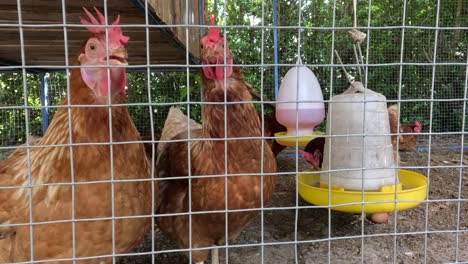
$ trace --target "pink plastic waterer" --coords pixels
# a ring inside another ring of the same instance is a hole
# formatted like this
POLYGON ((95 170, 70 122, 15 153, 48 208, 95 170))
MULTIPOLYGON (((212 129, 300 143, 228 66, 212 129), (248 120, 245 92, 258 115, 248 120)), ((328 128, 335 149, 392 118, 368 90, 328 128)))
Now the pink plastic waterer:
POLYGON ((325 116, 325 112, 322 92, 318 81, 315 75, 310 69, 303 65, 300 59, 298 59, 297 66, 290 69, 284 77, 280 86, 276 109, 276 120, 287 128, 287 135, 300 137, 313 134, 314 127, 323 122, 325 116))

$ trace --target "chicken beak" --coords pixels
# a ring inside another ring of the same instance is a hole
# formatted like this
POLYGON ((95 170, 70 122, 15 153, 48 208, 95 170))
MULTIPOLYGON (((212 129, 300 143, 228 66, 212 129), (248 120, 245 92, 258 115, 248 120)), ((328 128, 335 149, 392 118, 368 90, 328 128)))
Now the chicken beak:
POLYGON ((127 60, 128 56, 126 49, 123 47, 119 47, 119 48, 111 50, 109 54, 109 63, 112 65, 128 65, 128 64, 127 60))
POLYGON ((84 55, 82 52, 78 57, 78 61, 81 63, 82 63, 82 59, 84 55))

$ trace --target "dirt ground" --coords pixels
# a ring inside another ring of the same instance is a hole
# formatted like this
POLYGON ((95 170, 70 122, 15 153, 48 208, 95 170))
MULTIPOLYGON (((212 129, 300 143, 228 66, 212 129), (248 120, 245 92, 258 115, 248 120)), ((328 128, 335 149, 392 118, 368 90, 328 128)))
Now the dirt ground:
MULTIPOLYGON (((429 203, 423 203, 412 209, 390 214, 388 224, 375 224, 364 221, 362 216, 314 208, 298 196, 296 190, 296 178, 294 173, 278 176, 276 190, 272 200, 267 205, 279 209, 264 211, 264 226, 263 239, 266 244, 263 248, 259 246, 240 246, 228 249, 229 263, 249 264, 260 263, 263 253, 264 263, 295 263, 295 257, 297 253, 298 263, 379 263, 437 263, 468 262, 468 169, 463 171, 460 187, 460 170, 456 168, 432 168, 430 172, 429 195, 429 203), (289 207, 295 207, 297 202, 299 209, 283 209, 289 207), (465 199, 458 203, 457 198, 465 199), (437 201, 448 199, 452 201, 437 201)), ((430 166, 452 166, 461 165, 461 148, 448 149, 443 147, 461 145, 460 136, 433 137, 430 166)), ((260 216, 254 221, 231 245, 256 244, 261 242, 261 229, 260 216)), ((401 152, 401 167, 428 166, 428 151, 401 152)), ((292 172, 296 171, 296 162, 293 149, 287 149, 278 158, 279 171, 292 172)), ((179 252, 154 254, 155 263, 163 264, 188 263, 187 259, 179 252)), ((155 251, 176 249, 175 245, 155 228, 155 251)), ((123 257, 117 261, 121 264, 152 263, 152 257, 149 253, 144 255, 123 257)), ((134 252, 151 252, 151 238, 149 234, 146 239, 134 252)), ((427 139, 420 137, 418 141, 418 147, 428 147, 427 139)), ((220 249, 220 262, 225 264, 225 249, 220 249)), ((307 164, 300 159, 298 171, 308 168, 307 164)), ((427 175, 427 169, 408 169, 427 175)), ((463 165, 468 165, 468 154, 463 157, 463 165)))
MULTIPOLYGON (((375 224, 364 221, 362 216, 314 208, 297 209, 297 219, 295 209, 264 211, 264 242, 270 244, 263 247, 264 263, 295 263, 295 253, 298 258, 298 263, 310 264, 314 263, 425 263, 433 263, 468 262, 468 170, 463 171, 462 187, 459 186, 460 171, 456 168, 434 168, 430 170, 429 203, 423 203, 415 208, 398 212, 396 216, 392 213, 387 224, 375 224), (456 260, 457 239, 458 241, 458 259, 456 260), (436 202, 448 199, 454 200, 449 202, 436 202), (459 195, 463 202, 457 202, 459 195), (294 230, 297 220, 297 234, 294 230)), ((454 136, 432 137, 430 166, 449 166, 460 165, 461 148, 456 149, 461 143, 460 137, 454 136), (441 148, 454 145, 453 149, 441 148)), ((295 173, 278 176, 276 191, 268 207, 294 207, 298 201, 299 208, 311 205, 297 196, 295 173)), ((261 263, 262 248, 258 246, 228 248, 229 264, 246 264, 261 263)), ((261 243, 260 216, 232 244, 237 245, 261 243)), ((401 152, 401 167, 428 166, 428 151, 401 152)), ((279 171, 292 172, 296 171, 296 163, 293 149, 287 149, 278 158, 279 171)), ((155 255, 155 262, 163 264, 178 263, 189 263, 180 253, 164 253, 155 255)), ((156 251, 177 248, 174 244, 156 230, 155 245, 156 251)), ((122 258, 119 263, 126 264, 151 263, 152 259, 149 255, 122 258)), ((151 238, 149 238, 138 248, 138 252, 151 251, 151 238)), ((428 140, 420 136, 417 147, 428 147, 428 140)), ((427 169, 409 169, 427 176, 427 169)), ((221 249, 220 254, 221 263, 225 263, 225 250, 221 249)), ((301 160, 299 164, 299 171, 309 167, 301 160)), ((463 155, 463 165, 468 165, 468 154, 463 155)))

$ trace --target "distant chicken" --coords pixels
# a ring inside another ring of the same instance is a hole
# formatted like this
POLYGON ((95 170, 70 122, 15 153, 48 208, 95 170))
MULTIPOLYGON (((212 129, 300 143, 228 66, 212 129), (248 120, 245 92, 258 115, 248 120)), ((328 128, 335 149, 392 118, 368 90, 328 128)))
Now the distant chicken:
MULTIPOLYGON (((262 190, 264 204, 270 199, 274 190, 275 178, 272 174, 277 172, 276 160, 268 144, 262 144, 261 133, 261 125, 253 104, 242 102, 252 100, 247 83, 241 77, 240 69, 231 67, 233 56, 218 29, 210 28, 207 34, 201 40, 201 53, 203 88, 203 102, 210 102, 204 106, 202 115, 203 121, 201 126, 192 121, 189 125, 187 117, 177 109, 171 109, 162 132, 161 140, 180 140, 175 142, 158 144, 157 168, 160 186, 156 221, 160 229, 174 241, 180 249, 192 247, 192 260, 196 263, 202 263, 208 258, 208 250, 196 250, 200 248, 224 244, 226 239, 233 240, 242 232, 257 215, 261 211, 228 212, 228 237, 226 237, 226 213, 207 213, 191 215, 191 246, 189 240, 189 215, 169 216, 161 216, 161 214, 183 213, 204 211, 246 209, 260 208, 262 204, 262 190), (189 184, 188 178, 163 180, 168 177, 183 177, 189 175, 202 177, 192 177, 189 184), (226 59, 227 66, 215 66, 215 64, 224 64, 226 59), (255 137, 252 139, 236 139, 234 138, 255 137), (239 175, 225 177, 226 173, 239 175), (185 140, 190 137, 190 146, 185 140), (228 197, 225 197, 226 185, 228 197), (224 104, 226 97, 228 104, 224 104), (268 175, 261 175, 262 171, 268 175)), ((212 263, 219 263, 217 250, 212 250, 212 263)), ((212 26, 215 18, 212 16, 212 26)))
MULTIPOLYGON (((71 263, 72 258, 86 258, 75 262, 90 264, 112 263, 112 258, 102 256, 127 252, 141 242, 151 223, 151 217, 127 218, 131 216, 151 216, 151 203, 150 164, 145 156, 143 144, 117 144, 109 145, 111 132, 113 142, 137 141, 140 137, 125 106, 112 106, 112 128, 109 132, 109 102, 120 104, 125 102, 126 73, 124 68, 111 68, 108 80, 106 61, 111 65, 127 65, 127 56, 125 45, 130 39, 123 35, 120 27, 108 28, 108 58, 106 52, 105 28, 88 26, 88 30, 91 34, 80 49, 75 65, 92 66, 72 69, 70 77, 70 102, 65 98, 60 105, 93 105, 101 107, 83 107, 59 108, 44 136, 39 140, 29 142, 35 146, 27 152, 25 148, 16 149, 7 159, 0 162, 0 243, 0 263, 39 261, 58 262, 53 259, 70 259, 59 263, 71 263), (63 146, 70 143, 81 144, 73 147, 63 146), (3 225, 22 223, 26 225, 7 226, 3 225), (30 240, 32 236, 34 242, 32 251, 30 240), (118 182, 131 179, 140 181, 118 182), (35 223, 31 228, 30 221, 35 223), (113 215, 118 219, 112 220, 113 215), (102 182, 112 180, 116 182, 102 182)), ((81 17, 83 25, 105 25, 105 17, 96 9, 100 21, 84 8, 90 22, 81 17)), ((119 16, 112 25, 119 25, 119 16)))
MULTIPOLYGON (((400 124, 399 133, 398 132, 398 105, 394 104, 388 108, 389 115, 390 129, 391 134, 398 134, 399 140, 399 151, 412 151, 416 150, 416 139, 417 135, 422 131, 422 127, 421 123, 417 121, 413 124, 400 124)), ((391 137, 394 148, 396 150, 397 139, 397 135, 393 135, 391 137)))
POLYGON ((303 157, 303 158, 311 164, 314 169, 319 170, 320 170, 323 160, 324 147, 325 143, 325 138, 323 137, 319 137, 310 141, 306 146, 304 150, 299 150, 299 152, 303 157))

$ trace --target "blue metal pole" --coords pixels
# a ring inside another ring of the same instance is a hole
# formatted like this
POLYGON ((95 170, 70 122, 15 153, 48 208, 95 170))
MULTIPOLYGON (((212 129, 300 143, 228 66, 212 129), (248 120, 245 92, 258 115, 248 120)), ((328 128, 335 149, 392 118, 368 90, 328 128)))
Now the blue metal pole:
MULTIPOLYGON (((198 3, 199 20, 199 21, 200 26, 203 25, 204 17, 203 10, 204 12, 203 5, 203 0, 199 0, 198 3)), ((201 36, 202 38, 204 32, 203 27, 200 27, 199 35, 201 39, 201 36)))
POLYGON ((40 79, 41 77, 41 86, 40 97, 41 103, 42 109, 41 107, 42 123, 42 131, 43 135, 44 135, 48 127, 48 108, 46 108, 48 105, 48 84, 47 80, 48 78, 48 74, 44 72, 41 72, 40 79))
MULTIPOLYGON (((200 26, 204 24, 204 13, 203 0, 199 0, 198 5, 199 18, 199 22, 200 26)), ((200 90, 200 101, 204 100, 203 99, 203 84, 201 83, 199 84, 200 90)), ((199 34, 201 40, 202 37, 204 32, 203 27, 200 27, 200 29, 199 34)), ((204 104, 201 104, 201 108, 203 112, 204 106, 204 104)), ((189 92, 188 90, 187 92, 189 92)))
POLYGON ((277 1, 273 0, 272 5, 273 3, 273 22, 274 30, 273 28, 274 48, 274 75, 275 95, 275 100, 277 100, 279 86, 278 88, 279 83, 278 62, 278 48, 277 27, 277 1))

